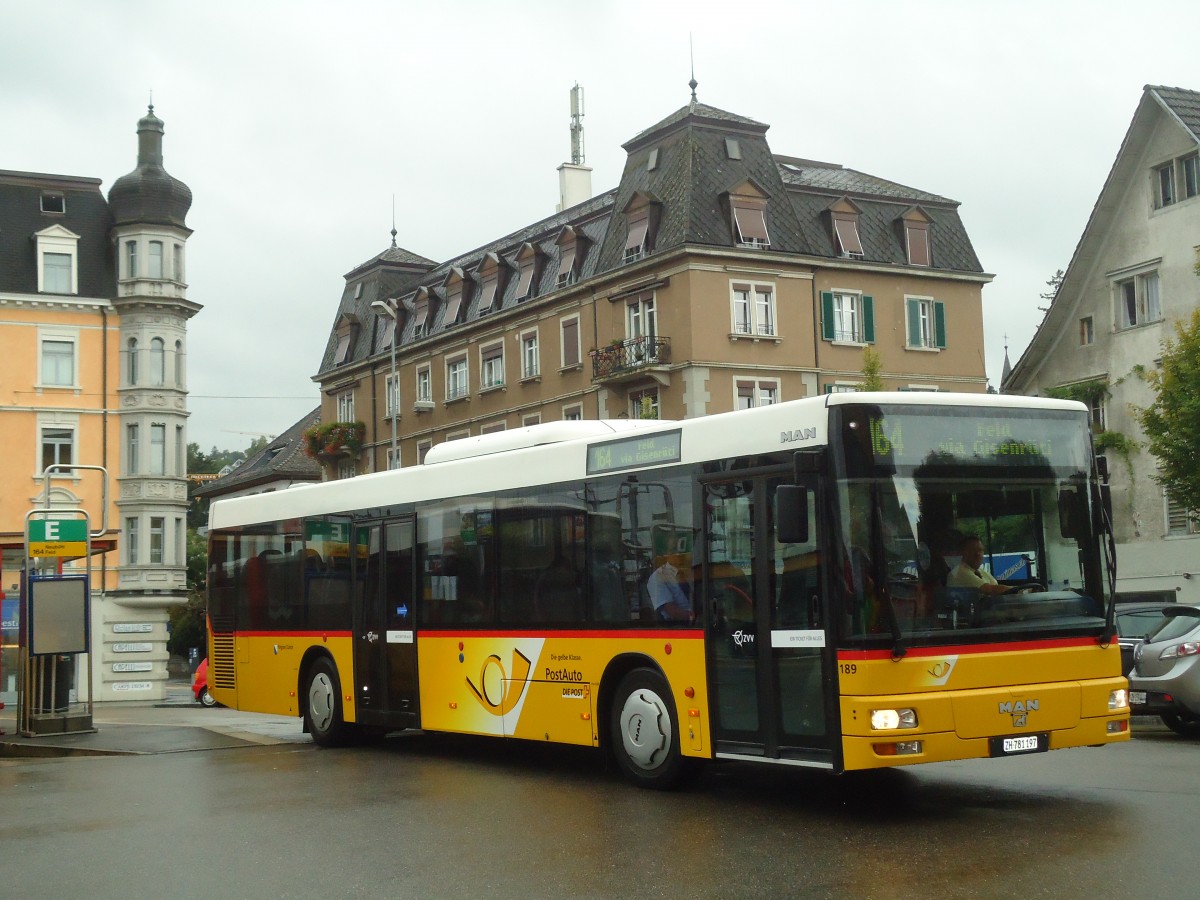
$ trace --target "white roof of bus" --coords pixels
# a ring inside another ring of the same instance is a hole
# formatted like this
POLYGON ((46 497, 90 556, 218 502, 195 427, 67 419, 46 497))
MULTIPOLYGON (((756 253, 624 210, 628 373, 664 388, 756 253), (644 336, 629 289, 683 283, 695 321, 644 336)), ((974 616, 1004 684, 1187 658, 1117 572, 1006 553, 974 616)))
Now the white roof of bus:
POLYGON ((655 420, 618 420, 559 422, 444 443, 430 450, 426 464, 255 495, 215 500, 210 509, 210 529, 215 529, 317 515, 385 507, 405 503, 573 481, 586 477, 587 446, 616 439, 633 432, 648 433, 682 430, 681 463, 824 446, 828 443, 828 406, 864 403, 1047 410, 1064 409, 1087 412, 1078 402, 1011 395, 928 393, 839 393, 681 421, 655 420))

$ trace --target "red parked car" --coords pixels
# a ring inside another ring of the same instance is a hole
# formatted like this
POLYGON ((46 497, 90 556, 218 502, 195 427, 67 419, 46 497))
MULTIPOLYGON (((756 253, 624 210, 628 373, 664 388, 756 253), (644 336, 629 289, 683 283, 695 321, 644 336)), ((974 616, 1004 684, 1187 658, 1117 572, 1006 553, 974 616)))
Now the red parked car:
POLYGON ((196 670, 193 681, 192 689, 195 700, 206 707, 213 707, 219 705, 209 692, 207 676, 208 668, 208 659, 204 658, 196 670))

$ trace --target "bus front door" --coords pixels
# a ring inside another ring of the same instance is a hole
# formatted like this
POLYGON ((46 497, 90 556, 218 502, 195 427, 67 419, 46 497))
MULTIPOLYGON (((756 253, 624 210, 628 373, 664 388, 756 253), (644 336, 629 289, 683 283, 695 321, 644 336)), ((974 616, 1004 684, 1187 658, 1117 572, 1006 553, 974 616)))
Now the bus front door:
POLYGON ((775 488, 786 481, 784 476, 762 476, 705 482, 705 583, 714 748, 717 755, 783 759, 824 768, 832 761, 826 706, 828 675, 832 670, 832 642, 827 640, 818 543, 816 483, 803 485, 809 488, 809 543, 784 545, 776 539, 775 488))
POLYGON ((355 658, 357 701, 360 722, 369 726, 396 729, 417 726, 419 720, 415 624, 415 520, 410 516, 363 524, 358 527, 367 532, 365 540, 360 536, 356 545, 366 548, 366 554, 358 559, 355 658))

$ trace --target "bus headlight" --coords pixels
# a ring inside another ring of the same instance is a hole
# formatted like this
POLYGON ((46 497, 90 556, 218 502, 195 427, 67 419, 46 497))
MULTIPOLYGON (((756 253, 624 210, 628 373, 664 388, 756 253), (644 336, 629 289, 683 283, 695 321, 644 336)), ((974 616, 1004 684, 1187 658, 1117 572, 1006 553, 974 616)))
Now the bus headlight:
POLYGON ((918 723, 916 711, 910 707, 901 709, 886 709, 872 710, 870 718, 872 730, 890 730, 916 728, 918 723))
POLYGON ((1116 689, 1111 691, 1108 702, 1108 706, 1109 710, 1116 710, 1128 707, 1128 689, 1116 689))

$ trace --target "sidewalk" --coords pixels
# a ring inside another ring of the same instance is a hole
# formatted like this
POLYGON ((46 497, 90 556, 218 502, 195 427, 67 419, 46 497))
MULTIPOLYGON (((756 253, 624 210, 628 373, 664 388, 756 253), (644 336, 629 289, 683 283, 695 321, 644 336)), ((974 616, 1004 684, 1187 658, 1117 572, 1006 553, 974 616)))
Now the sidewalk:
POLYGON ((16 707, 11 705, 0 711, 0 757, 52 757, 86 755, 133 755, 223 749, 259 745, 310 743, 310 737, 303 733, 301 718, 263 715, 222 708, 205 708, 194 702, 188 682, 167 682, 166 699, 159 701, 128 701, 96 703, 93 710, 94 732, 26 737, 16 734, 16 707))

